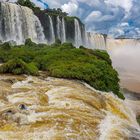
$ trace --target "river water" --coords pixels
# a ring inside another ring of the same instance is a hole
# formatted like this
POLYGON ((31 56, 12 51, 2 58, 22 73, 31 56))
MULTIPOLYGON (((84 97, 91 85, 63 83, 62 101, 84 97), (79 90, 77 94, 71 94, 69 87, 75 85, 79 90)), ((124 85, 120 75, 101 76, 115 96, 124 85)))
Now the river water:
POLYGON ((136 116, 132 109, 127 101, 123 101, 119 99, 111 93, 105 93, 97 91, 86 84, 79 81, 70 80, 47 77, 18 76, 6 75, 0 75, 0 93, 1 91, 0 100, 0 139, 3 140, 94 140, 127 140, 132 139, 139 140, 140 136, 140 128, 136 121, 136 116))

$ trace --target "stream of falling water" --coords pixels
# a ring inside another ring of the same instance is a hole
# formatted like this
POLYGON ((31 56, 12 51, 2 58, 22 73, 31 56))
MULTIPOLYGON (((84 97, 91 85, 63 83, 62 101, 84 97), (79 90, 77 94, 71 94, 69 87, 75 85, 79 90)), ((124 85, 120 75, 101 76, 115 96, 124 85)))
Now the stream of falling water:
POLYGON ((17 5, 12 3, 11 3, 4 2, 0 3, 0 41, 3 42, 9 41, 13 41, 17 44, 23 44, 27 38, 31 38, 31 40, 37 43, 45 43, 45 37, 43 33, 43 29, 39 20, 34 14, 32 10, 26 7, 17 5))
POLYGON ((65 20, 66 19, 62 18, 62 42, 66 42, 66 33, 65 20))
POLYGON ((135 115, 125 102, 120 100, 111 93, 103 93, 95 90, 88 85, 78 82, 80 81, 68 80, 64 79, 36 77, 28 76, 23 76, 1 75, 0 78, 0 120, 0 140, 127 140, 131 139, 140 140, 140 129, 135 119, 135 115))
POLYGON ((47 16, 49 17, 50 27, 51 39, 51 40, 50 44, 55 42, 55 36, 53 24, 52 17, 51 16, 47 16))

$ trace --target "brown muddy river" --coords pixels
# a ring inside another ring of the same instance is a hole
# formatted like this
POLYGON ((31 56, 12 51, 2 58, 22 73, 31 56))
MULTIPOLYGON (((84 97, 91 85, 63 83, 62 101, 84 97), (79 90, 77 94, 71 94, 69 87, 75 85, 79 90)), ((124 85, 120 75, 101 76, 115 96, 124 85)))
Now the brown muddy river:
POLYGON ((62 79, 52 78, 50 77, 46 78, 42 77, 22 76, 0 75, 0 136, 0 140, 94 140, 125 140, 134 139, 139 140, 140 136, 140 128, 136 120, 136 114, 132 111, 130 102, 120 100, 111 93, 105 93, 97 91, 92 88, 86 84, 81 82, 77 81, 62 79))

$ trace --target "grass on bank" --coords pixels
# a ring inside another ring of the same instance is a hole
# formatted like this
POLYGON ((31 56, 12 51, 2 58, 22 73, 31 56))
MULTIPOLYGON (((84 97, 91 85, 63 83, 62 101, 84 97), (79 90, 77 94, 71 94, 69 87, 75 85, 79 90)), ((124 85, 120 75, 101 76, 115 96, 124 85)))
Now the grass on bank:
POLYGON ((109 55, 104 51, 87 49, 81 46, 80 48, 76 48, 70 43, 65 43, 61 44, 60 40, 49 46, 44 44, 40 44, 38 45, 34 43, 29 39, 27 39, 25 45, 10 47, 9 43, 5 43, 2 45, 0 45, 0 61, 5 64, 0 67, 0 72, 4 73, 23 74, 23 73, 27 74, 36 75, 38 74, 38 70, 47 71, 50 77, 51 76, 62 78, 75 79, 82 80, 86 82, 98 90, 105 91, 109 92, 112 91, 121 98, 124 99, 124 97, 122 93, 120 93, 118 73, 113 69, 109 55))
POLYGON ((16 58, 11 60, 10 60, 2 65, 1 67, 0 65, 0 73, 10 73, 18 75, 20 74, 35 75, 37 76, 39 74, 38 72, 38 68, 32 63, 28 63, 30 64, 25 63, 23 60, 16 58))

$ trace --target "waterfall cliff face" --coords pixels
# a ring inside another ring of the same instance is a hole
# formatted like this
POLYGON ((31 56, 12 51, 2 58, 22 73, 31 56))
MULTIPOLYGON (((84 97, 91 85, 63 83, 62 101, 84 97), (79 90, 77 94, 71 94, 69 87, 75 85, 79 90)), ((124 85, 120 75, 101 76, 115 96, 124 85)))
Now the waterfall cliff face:
POLYGON ((0 5, 0 41, 3 42, 12 41, 17 44, 24 44, 25 40, 29 37, 33 42, 38 43, 46 43, 50 44, 54 43, 56 39, 60 39, 62 43, 66 42, 70 42, 77 47, 81 46, 81 45, 94 49, 105 49, 105 40, 103 36, 103 35, 88 33, 86 32, 85 27, 77 18, 65 17, 53 15, 45 14, 47 13, 42 13, 34 14, 32 10, 26 7, 20 6, 13 3, 1 2, 0 5))
POLYGON ((54 16, 52 15, 50 16, 46 14, 37 14, 37 15, 39 18, 44 29, 44 33, 47 40, 52 40, 47 42, 49 42, 54 43, 55 39, 60 39, 62 43, 67 42, 74 43, 72 44, 76 46, 77 47, 81 46, 79 45, 84 45, 85 39, 84 35, 85 33, 85 29, 83 25, 79 22, 79 20, 73 18, 72 20, 65 17, 59 16, 54 16), (52 37, 52 30, 53 32, 53 40, 52 37))
POLYGON ((18 44, 23 44, 27 38, 31 38, 34 42, 39 43, 45 42, 45 38, 43 33, 43 29, 40 22, 38 18, 34 15, 32 10, 26 7, 23 7, 15 4, 9 3, 2 3, 4 2, 0 3, 0 41, 2 42, 11 41, 11 40, 17 43, 18 44))

